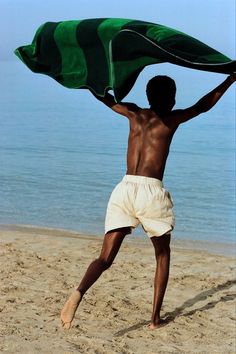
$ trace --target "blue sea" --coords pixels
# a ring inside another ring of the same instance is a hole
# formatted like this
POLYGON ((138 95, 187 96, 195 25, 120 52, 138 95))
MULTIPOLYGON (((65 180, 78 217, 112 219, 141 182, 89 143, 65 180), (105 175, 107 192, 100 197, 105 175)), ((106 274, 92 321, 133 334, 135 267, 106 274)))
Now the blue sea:
MULTIPOLYGON (((95 99, 88 91, 66 89, 48 77, 32 73, 19 61, 0 62, 0 125, 1 129, 0 142, 0 224, 14 224, 33 225, 73 230, 96 235, 102 235, 104 231, 104 219, 108 200, 112 190, 126 172, 126 154, 128 130, 127 118, 117 115, 95 99)), ((176 228, 173 235, 179 239, 231 243, 235 240, 235 89, 231 87, 218 104, 210 111, 181 126, 174 139, 166 169, 164 182, 174 199, 176 219, 176 228)), ((222 81, 226 75, 200 72, 167 64, 158 64, 144 70, 127 99, 143 107, 147 106, 145 95, 145 83, 155 74, 167 74, 174 78, 178 88, 176 108, 183 108, 194 103, 203 95, 222 81)), ((146 237, 140 226, 134 234, 140 237, 146 237)))

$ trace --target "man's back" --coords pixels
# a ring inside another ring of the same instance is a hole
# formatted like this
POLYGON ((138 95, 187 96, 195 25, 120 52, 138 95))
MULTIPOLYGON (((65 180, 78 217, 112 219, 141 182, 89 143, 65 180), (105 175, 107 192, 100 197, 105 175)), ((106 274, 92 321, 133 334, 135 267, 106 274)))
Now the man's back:
POLYGON ((168 117, 164 117, 160 118, 152 109, 142 109, 137 107, 133 112, 129 119, 130 123, 130 129, 128 142, 127 163, 127 174, 132 175, 138 175, 156 178, 162 181, 166 162, 168 156, 170 144, 174 133, 177 129, 169 122, 168 117))

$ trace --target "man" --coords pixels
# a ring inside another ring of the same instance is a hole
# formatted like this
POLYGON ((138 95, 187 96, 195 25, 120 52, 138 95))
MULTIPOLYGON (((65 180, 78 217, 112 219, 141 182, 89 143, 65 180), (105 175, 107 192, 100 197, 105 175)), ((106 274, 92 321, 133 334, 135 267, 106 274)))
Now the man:
POLYGON ((67 301, 61 313, 61 320, 64 328, 69 329, 77 308, 84 294, 100 276, 113 262, 126 235, 131 233, 131 229, 141 223, 151 240, 154 247, 156 258, 156 272, 154 282, 154 292, 153 311, 149 328, 154 329, 159 327, 163 322, 160 316, 160 312, 168 280, 169 273, 171 232, 174 226, 174 217, 172 209, 173 204, 169 193, 165 190, 162 182, 166 163, 172 138, 179 125, 212 108, 236 79, 236 74, 231 74, 222 83, 192 106, 186 109, 172 110, 175 104, 176 87, 174 80, 166 76, 156 76, 147 83, 147 97, 150 105, 150 109, 143 109, 131 103, 116 103, 112 95, 108 94, 103 98, 97 96, 95 97, 117 113, 126 117, 129 121, 130 129, 128 141, 127 164, 127 173, 123 179, 113 191, 108 204, 105 225, 105 235, 100 256, 90 264, 80 284, 67 301))

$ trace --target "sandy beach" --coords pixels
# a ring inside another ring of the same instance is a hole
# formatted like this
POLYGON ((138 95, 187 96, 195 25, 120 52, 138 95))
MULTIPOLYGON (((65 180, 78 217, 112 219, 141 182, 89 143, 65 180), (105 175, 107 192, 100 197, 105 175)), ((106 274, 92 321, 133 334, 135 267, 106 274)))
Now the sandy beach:
POLYGON ((130 236, 124 241, 119 254, 113 265, 86 294, 76 314, 72 329, 67 331, 60 328, 60 312, 67 298, 76 286, 91 260, 97 257, 103 239, 68 231, 29 227, 12 226, 0 229, 1 288, 0 307, 1 320, 0 325, 0 353, 55 353, 59 354, 80 353, 112 354, 116 353, 133 354, 175 353, 226 354, 235 353, 235 262, 233 257, 210 253, 196 248, 193 242, 186 247, 184 243, 173 241, 170 278, 161 315, 167 319, 167 325, 151 332, 147 327, 151 317, 155 262, 154 253, 149 239, 143 240, 130 236))

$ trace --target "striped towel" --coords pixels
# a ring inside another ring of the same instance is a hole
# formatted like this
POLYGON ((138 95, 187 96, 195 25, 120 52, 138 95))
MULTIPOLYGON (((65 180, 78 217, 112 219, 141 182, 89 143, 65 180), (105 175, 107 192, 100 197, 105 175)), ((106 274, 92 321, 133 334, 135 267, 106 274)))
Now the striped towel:
POLYGON ((48 75, 64 86, 70 88, 87 88, 100 96, 104 96, 108 90, 112 89, 117 102, 122 100, 132 88, 139 74, 146 65, 167 62, 191 68, 227 74, 236 70, 236 62, 194 38, 181 32, 162 25, 135 20, 112 18, 91 19, 56 22, 48 22, 39 27, 31 44, 19 47, 15 50, 15 54, 34 72, 48 75))

